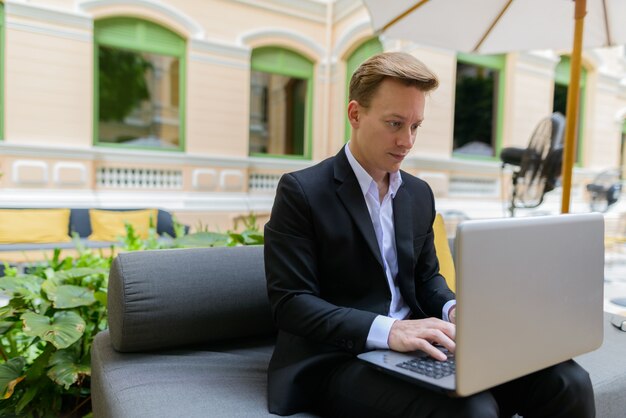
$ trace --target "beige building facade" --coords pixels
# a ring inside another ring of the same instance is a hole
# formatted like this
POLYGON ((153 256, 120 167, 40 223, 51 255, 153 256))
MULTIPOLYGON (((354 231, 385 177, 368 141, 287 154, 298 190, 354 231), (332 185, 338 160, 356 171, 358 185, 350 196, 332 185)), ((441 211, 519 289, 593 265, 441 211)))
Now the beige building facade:
MULTIPOLYGON (((460 210, 472 217, 498 215, 509 191, 510 168, 502 171, 497 155, 504 146, 526 146, 537 123, 553 111, 562 70, 560 51, 538 51, 506 54, 491 61, 428 48, 406 41, 374 37, 368 13, 360 0, 317 1, 313 0, 4 0, 2 14, 0 160, 0 207, 82 207, 121 208, 159 207, 174 212, 183 223, 224 230, 232 227, 234 217, 251 212, 267 214, 271 208, 276 184, 282 173, 301 169, 336 153, 349 137, 344 120, 349 70, 367 42, 387 52, 401 50, 416 55, 439 75, 441 87, 428 98, 426 119, 405 169, 429 181, 438 197, 438 210, 460 210), (459 71, 482 75, 486 68, 496 82, 490 113, 493 137, 487 140, 490 155, 460 155, 455 140, 461 108, 457 108, 459 71), (136 80, 135 84, 117 86, 118 94, 107 104, 110 80, 136 80), (108 67, 106 53, 130 63, 126 73, 120 73, 122 65, 108 67), (137 76, 137 67, 150 77, 137 76)), ((573 193, 574 210, 586 210, 584 185, 605 169, 623 166, 626 107, 626 55, 623 47, 584 52, 585 77, 580 141, 573 193)), ((556 210, 559 196, 558 188, 543 204, 549 210, 556 210)))

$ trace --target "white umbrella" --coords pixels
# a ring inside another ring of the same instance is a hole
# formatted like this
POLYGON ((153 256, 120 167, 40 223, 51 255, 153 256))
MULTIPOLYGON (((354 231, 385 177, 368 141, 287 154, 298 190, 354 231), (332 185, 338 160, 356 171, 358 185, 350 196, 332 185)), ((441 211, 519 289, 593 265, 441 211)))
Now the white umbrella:
POLYGON ((569 212, 572 167, 574 160, 574 138, 578 117, 578 95, 580 83, 581 59, 581 49, 626 44, 626 0, 405 0, 363 0, 371 15, 374 30, 394 38, 411 40, 419 44, 465 52, 488 54, 537 49, 572 49, 570 82, 566 110, 567 115, 562 180, 563 186, 562 213, 569 212))

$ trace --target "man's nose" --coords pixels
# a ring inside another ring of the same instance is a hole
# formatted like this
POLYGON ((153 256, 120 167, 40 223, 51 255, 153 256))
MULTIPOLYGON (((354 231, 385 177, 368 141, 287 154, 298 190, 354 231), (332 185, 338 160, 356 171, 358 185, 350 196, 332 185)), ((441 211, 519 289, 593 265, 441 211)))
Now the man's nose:
POLYGON ((398 135, 396 139, 396 144, 401 147, 410 149, 413 146, 415 138, 413 134, 410 129, 406 130, 402 130, 398 135))

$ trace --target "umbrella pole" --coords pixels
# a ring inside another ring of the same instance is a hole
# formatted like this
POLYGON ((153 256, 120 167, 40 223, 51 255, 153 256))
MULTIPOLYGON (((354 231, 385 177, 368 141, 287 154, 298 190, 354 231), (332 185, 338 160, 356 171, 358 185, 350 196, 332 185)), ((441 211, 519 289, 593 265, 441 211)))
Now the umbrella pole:
POLYGON ((586 13, 586 0, 576 0, 575 11, 575 28, 573 49, 571 57, 570 78, 569 86, 567 96, 565 136, 564 153, 562 167, 562 198, 561 213, 568 213, 570 208, 570 200, 572 177, 572 173, 574 161, 574 151, 576 147, 575 137, 577 132, 581 66, 582 40, 583 40, 584 20, 586 13))

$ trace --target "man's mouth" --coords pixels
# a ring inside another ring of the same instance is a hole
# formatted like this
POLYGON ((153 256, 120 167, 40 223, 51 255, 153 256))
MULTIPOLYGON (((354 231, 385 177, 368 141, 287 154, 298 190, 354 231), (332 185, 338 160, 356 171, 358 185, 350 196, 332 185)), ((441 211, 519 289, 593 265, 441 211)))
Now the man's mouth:
POLYGON ((389 153, 394 159, 400 162, 406 157, 406 154, 403 154, 389 153))

